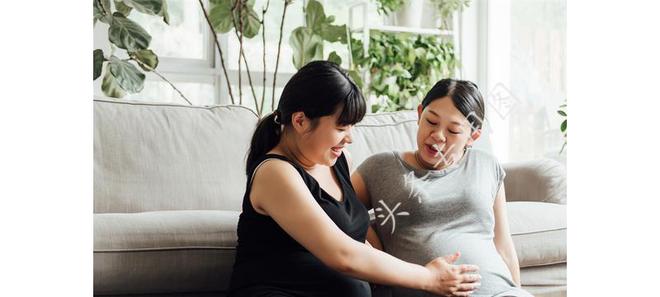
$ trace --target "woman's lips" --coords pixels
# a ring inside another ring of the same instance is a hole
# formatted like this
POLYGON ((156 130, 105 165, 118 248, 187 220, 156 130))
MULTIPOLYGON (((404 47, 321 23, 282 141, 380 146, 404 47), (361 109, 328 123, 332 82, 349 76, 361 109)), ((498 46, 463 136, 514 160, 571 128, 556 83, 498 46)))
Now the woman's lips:
POLYGON ((336 157, 339 157, 341 155, 343 147, 335 147, 331 148, 331 150, 332 154, 336 157))
POLYGON ((428 153, 433 157, 437 156, 438 150, 436 149, 431 145, 426 144, 425 147, 428 153))

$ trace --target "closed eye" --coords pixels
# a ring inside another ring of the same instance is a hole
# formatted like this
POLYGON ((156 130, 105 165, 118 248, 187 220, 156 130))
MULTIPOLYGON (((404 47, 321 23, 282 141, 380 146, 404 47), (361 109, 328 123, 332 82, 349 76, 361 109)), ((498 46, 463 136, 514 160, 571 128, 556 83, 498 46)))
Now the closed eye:
POLYGON ((437 123, 433 122, 429 121, 431 120, 426 119, 426 120, 429 124, 433 126, 437 125, 437 123))

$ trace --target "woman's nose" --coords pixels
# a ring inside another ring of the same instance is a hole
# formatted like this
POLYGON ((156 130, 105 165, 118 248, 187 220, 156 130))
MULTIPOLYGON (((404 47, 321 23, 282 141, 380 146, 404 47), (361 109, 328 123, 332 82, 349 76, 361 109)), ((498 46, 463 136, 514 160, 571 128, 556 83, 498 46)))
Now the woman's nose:
POLYGON ((438 130, 437 132, 432 133, 432 136, 435 141, 440 142, 445 142, 446 140, 445 136, 442 130, 438 130))
POLYGON ((345 137, 345 141, 347 144, 351 144, 353 142, 352 139, 352 129, 349 129, 347 132, 346 136, 345 137))

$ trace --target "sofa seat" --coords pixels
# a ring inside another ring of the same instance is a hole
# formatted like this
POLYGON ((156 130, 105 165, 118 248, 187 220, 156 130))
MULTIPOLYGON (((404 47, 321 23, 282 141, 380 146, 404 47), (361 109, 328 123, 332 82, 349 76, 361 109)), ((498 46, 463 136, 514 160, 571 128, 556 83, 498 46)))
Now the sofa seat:
POLYGON ((134 213, 94 213, 94 295, 113 294, 140 294, 202 292, 220 292, 226 289, 234 260, 236 241, 236 229, 240 212, 219 210, 182 210, 178 211, 158 211, 134 213))

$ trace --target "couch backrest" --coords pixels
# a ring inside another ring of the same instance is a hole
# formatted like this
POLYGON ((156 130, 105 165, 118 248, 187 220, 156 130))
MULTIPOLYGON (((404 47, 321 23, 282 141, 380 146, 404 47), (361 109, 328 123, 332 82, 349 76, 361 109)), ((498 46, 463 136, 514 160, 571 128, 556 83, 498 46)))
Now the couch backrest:
MULTIPOLYGON (((242 106, 221 106, 205 107, 121 101, 94 100, 94 213, 121 212, 136 212, 162 210, 240 210, 246 182, 245 169, 246 155, 250 140, 258 119, 254 112, 242 106)), ((388 113, 368 114, 353 130, 353 142, 348 148, 353 158, 354 168, 371 155, 385 151, 414 149, 416 145, 417 116, 414 110, 388 113)), ((486 140, 480 139, 474 146, 489 150, 486 140)))
POLYGON ((156 104, 132 102, 95 100, 94 105, 94 213, 121 212, 135 212, 159 210, 240 210, 245 181, 244 166, 246 154, 251 136, 258 119, 255 113, 248 108, 237 106, 196 107, 166 104, 156 104))

